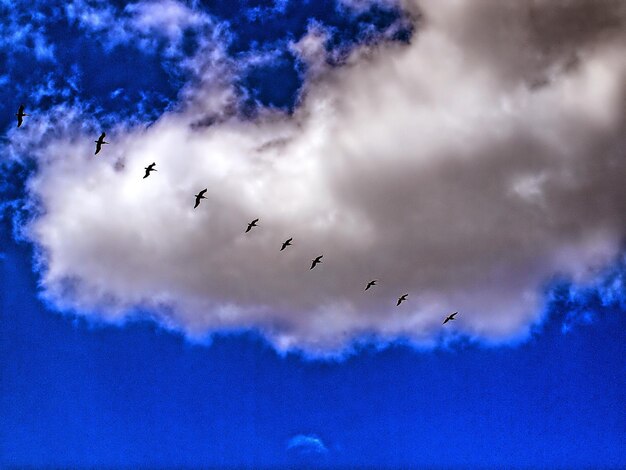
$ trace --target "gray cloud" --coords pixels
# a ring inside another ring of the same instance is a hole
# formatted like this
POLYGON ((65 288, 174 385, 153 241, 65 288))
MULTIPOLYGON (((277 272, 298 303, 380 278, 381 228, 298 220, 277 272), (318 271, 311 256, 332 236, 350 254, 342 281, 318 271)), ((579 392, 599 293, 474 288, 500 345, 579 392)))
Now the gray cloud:
MULTIPOLYGON (((292 117, 268 111, 253 122, 243 122, 225 112, 234 95, 226 65, 217 83, 203 78, 183 92, 182 109, 166 114, 149 128, 122 128, 111 131, 111 143, 100 158, 92 158, 92 135, 63 132, 38 153, 39 172, 27 183, 30 195, 43 203, 44 211, 24 228, 41 251, 43 295, 58 307, 117 320, 136 307, 147 309, 166 324, 197 336, 222 328, 258 327, 280 348, 302 348, 319 353, 342 347, 352 336, 368 332, 387 339, 402 336, 430 345, 442 334, 441 319, 451 310, 461 310, 457 321, 445 329, 496 342, 522 337, 542 313, 542 287, 557 273, 584 282, 616 256, 626 233, 626 190, 622 181, 626 170, 624 10, 617 2, 569 1, 559 10, 547 1, 521 2, 469 1, 412 3, 403 3, 423 25, 410 43, 358 48, 342 68, 327 68, 319 58, 321 31, 313 30, 293 47, 304 60, 316 60, 299 108, 292 117), (223 117, 211 127, 192 126, 208 107, 223 117), (207 200, 193 211, 193 194, 207 186, 207 200), (142 181, 143 167, 155 160, 159 172, 142 181), (260 217, 259 229, 243 234, 247 221, 260 217), (380 286, 364 295, 365 282, 378 277, 380 286), (310 259, 323 253, 324 263, 310 272, 310 259), (294 236, 294 246, 279 253, 281 241, 294 236), (409 301, 397 308, 394 299, 408 291, 409 301)), ((215 77, 215 69, 198 67, 198 75, 215 77)))

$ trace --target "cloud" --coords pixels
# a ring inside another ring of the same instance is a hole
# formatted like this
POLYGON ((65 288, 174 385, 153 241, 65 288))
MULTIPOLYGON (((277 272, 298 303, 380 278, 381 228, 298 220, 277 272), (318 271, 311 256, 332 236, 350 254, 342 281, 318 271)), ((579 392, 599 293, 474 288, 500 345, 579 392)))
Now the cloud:
POLYGON ((202 36, 211 36, 219 29, 217 23, 207 14, 175 0, 144 0, 129 4, 123 9, 119 9, 107 3, 103 2, 94 4, 83 0, 75 0, 66 6, 66 15, 71 22, 76 22, 84 29, 106 35, 106 41, 102 41, 108 48, 113 48, 119 44, 132 43, 144 51, 151 52, 156 51, 159 46, 165 42, 164 54, 171 58, 184 56, 182 49, 182 44, 184 36, 187 31, 192 31, 202 36))
POLYGON ((307 435, 299 434, 290 439, 287 444, 287 450, 298 453, 300 455, 316 455, 328 453, 328 449, 320 438, 314 435, 307 435))
MULTIPOLYGON (((400 8, 401 0, 340 0, 340 4, 345 7, 348 7, 358 12, 363 12, 368 10, 374 6, 382 5, 391 6, 395 8, 400 8)), ((406 6, 406 4, 402 6, 406 6)))
POLYGON ((131 16, 130 20, 132 25, 139 31, 145 34, 161 34, 166 36, 173 40, 180 40, 185 29, 205 23, 208 20, 201 14, 191 10, 183 4, 172 0, 160 0, 158 1, 143 1, 133 4, 129 4, 125 9, 131 16))
POLYGON ((625 134, 626 59, 623 50, 626 12, 620 2, 575 0, 566 4, 487 1, 405 1, 403 5, 420 25, 409 44, 388 43, 358 47, 338 69, 320 61, 323 33, 313 28, 293 46, 303 60, 315 61, 304 87, 301 103, 291 116, 266 109, 254 121, 242 120, 234 111, 236 67, 218 54, 196 66, 197 78, 181 94, 182 103, 148 128, 123 126, 107 131, 110 144, 99 158, 93 158, 93 134, 66 127, 35 153, 39 170, 27 183, 31 199, 41 203, 41 211, 23 229, 39 249, 42 293, 54 306, 117 321, 136 310, 148 311, 165 324, 197 337, 221 329, 258 328, 280 349, 302 348, 319 354, 343 347, 355 335, 370 334, 385 339, 403 337, 424 345, 435 344, 445 331, 496 342, 523 337, 542 316, 544 286, 556 274, 585 283, 616 256, 626 235, 625 134), (442 330, 441 319, 455 309, 461 312, 456 322, 442 330), (208 199, 194 211, 193 194, 206 187, 208 199), (154 161, 159 171, 143 181, 143 167, 154 161), (242 233, 248 221, 260 217, 260 226, 249 234, 242 233), (363 293, 364 284, 373 277, 381 280, 376 289, 363 293), (281 241, 293 236, 294 246, 280 253, 281 241), (310 271, 310 260, 323 253, 323 264, 310 271), (409 292, 409 301, 396 308, 395 298, 409 292))
MULTIPOLYGON (((45 35, 42 25, 45 20, 56 20, 57 18, 54 13, 48 18, 44 18, 40 15, 36 14, 24 14, 20 15, 14 5, 8 2, 2 2, 0 5, 0 25, 2 29, 2 35, 0 35, 0 49, 6 56, 12 60, 14 55, 20 53, 32 53, 38 62, 54 62, 55 57, 55 48, 48 40, 45 35)), ((7 69, 6 64, 3 68, 7 69)))
POLYGON ((561 309, 562 313, 561 332, 567 333, 578 325, 592 324, 605 316, 607 311, 614 310, 620 312, 626 310, 626 275, 626 254, 622 254, 617 261, 602 272, 594 281, 582 286, 562 283, 550 293, 550 303, 564 305, 561 309))

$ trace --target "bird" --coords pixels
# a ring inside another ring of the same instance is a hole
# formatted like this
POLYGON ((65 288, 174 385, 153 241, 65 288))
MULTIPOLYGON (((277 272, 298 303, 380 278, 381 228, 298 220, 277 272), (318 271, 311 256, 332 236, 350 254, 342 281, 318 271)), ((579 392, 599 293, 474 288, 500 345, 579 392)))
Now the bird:
POLYGON ((156 164, 157 163, 153 163, 146 167, 145 166, 146 173, 145 171, 145 176, 142 178, 144 179, 148 177, 152 171, 158 171, 154 168, 156 164))
POLYGON ((372 280, 368 282, 366 286, 365 291, 369 290, 371 287, 376 286, 377 280, 372 280))
POLYGON ((96 145, 95 155, 99 153, 101 149, 103 144, 108 144, 108 142, 104 141, 105 136, 106 136, 105 132, 102 132, 99 138, 95 141, 96 145))
POLYGON ((455 313, 452 313, 446 317, 442 324, 445 324, 450 321, 455 320, 454 316, 458 314, 458 312, 453 312, 455 313))
POLYGON ((259 221, 258 217, 257 219, 255 219, 249 223, 245 232, 246 233, 248 233, 252 228, 257 226, 257 222, 259 221))
POLYGON ((196 200, 195 201, 194 209, 198 207, 200 203, 201 199, 205 199, 207 198, 203 195, 207 192, 208 188, 205 188, 197 194, 195 196, 196 200))
POLYGON ((293 238, 289 238, 289 239, 282 243, 282 247, 281 247, 280 251, 282 251, 287 247, 292 245, 291 241, 292 243, 293 238))
POLYGON ((409 294, 405 294, 398 298, 397 305, 398 306, 404 301, 407 299, 408 295, 409 294))
POLYGON ((312 262, 310 269, 313 269, 317 264, 322 263, 321 259, 323 256, 324 255, 319 255, 321 256, 316 257, 312 262))
POLYGON ((17 119, 17 125, 18 129, 22 125, 24 116, 28 116, 28 114, 24 113, 25 106, 22 104, 21 104, 18 109, 18 112, 16 113, 17 119))

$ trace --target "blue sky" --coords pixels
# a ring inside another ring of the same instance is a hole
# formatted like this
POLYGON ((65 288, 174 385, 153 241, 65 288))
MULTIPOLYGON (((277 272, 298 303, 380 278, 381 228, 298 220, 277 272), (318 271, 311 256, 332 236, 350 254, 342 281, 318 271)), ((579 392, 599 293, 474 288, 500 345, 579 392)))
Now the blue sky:
POLYGON ((626 318, 623 180, 626 118, 615 97, 622 96, 626 65, 618 53, 625 15, 607 3, 579 0, 559 11, 540 5, 534 20, 490 2, 458 4, 457 10, 431 2, 243 1, 72 2, 63 8, 44 2, 0 2, 0 198, 0 467, 430 468, 620 468, 626 466, 626 318), (112 143, 95 159, 91 143, 103 128, 112 143), (208 185, 209 199, 193 212, 188 196, 208 185), (30 113, 23 128, 15 129, 14 112, 22 102, 30 113), (261 226, 244 239, 239 229, 256 216, 261 226), (155 160, 159 171, 143 182, 143 166, 155 160), (441 319, 452 309, 460 311, 459 319, 443 328, 441 319), (290 235, 296 242, 279 259, 277 247, 290 235), (382 279, 369 298, 361 290, 374 277, 382 279), (324 252, 324 263, 309 273, 310 259, 324 252), (395 299, 407 291, 409 302, 395 308, 395 299), (494 27, 494 16, 509 29, 494 27))

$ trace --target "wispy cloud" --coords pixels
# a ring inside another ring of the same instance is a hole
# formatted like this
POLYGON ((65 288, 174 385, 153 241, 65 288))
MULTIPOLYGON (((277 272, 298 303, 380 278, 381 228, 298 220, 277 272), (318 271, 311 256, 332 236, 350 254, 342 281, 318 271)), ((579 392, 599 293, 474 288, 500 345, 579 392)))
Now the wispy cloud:
POLYGON ((287 450, 290 451, 295 452, 301 455, 319 455, 328 453, 328 450, 323 441, 317 435, 309 435, 299 434, 290 439, 287 444, 287 450))
POLYGON ((6 56, 10 57, 17 53, 32 53, 37 60, 46 62, 54 61, 55 52, 54 47, 46 37, 44 28, 42 26, 46 21, 55 20, 55 13, 50 17, 46 17, 36 14, 19 14, 17 9, 7 2, 7 4, 0 4, 0 25, 2 29, 2 34, 0 34, 0 48, 6 56))
POLYGON ((76 22, 85 29, 102 34, 106 34, 105 44, 111 48, 119 44, 130 43, 148 51, 153 51, 164 43, 166 55, 174 57, 181 57, 185 54, 181 49, 185 32, 192 31, 197 33, 212 35, 217 25, 208 13, 193 9, 181 2, 174 0, 145 0, 127 5, 124 9, 119 9, 105 2, 95 4, 81 0, 75 0, 66 6, 66 13, 71 22, 76 22))

